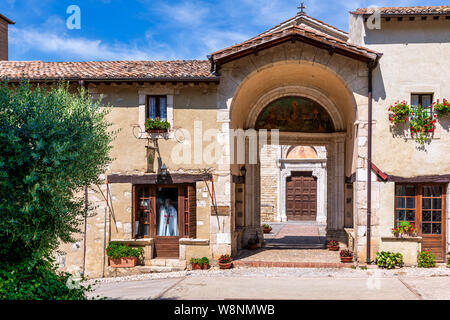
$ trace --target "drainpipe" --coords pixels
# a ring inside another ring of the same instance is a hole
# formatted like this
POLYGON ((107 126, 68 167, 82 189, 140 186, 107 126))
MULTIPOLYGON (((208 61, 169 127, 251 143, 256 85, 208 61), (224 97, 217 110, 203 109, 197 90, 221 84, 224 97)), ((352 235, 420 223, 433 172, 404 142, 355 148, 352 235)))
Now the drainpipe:
POLYGON ((367 167, 367 224, 366 237, 367 241, 366 250, 367 248, 366 257, 366 263, 369 264, 371 263, 371 181, 372 151, 372 93, 373 89, 372 80, 372 72, 376 65, 376 63, 369 63, 368 68, 368 144, 367 167))

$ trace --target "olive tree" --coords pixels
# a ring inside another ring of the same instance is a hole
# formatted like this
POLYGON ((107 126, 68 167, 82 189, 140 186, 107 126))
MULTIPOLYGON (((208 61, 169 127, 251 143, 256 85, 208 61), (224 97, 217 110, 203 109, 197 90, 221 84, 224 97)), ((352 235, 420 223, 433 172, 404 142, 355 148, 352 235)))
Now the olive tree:
POLYGON ((110 108, 102 106, 99 102, 94 103, 85 90, 70 91, 68 84, 62 83, 52 88, 38 86, 32 89, 28 82, 22 82, 14 88, 5 82, 0 87, 0 262, 0 269, 16 265, 22 268, 24 263, 31 267, 43 260, 48 261, 61 242, 70 242, 74 233, 78 232, 84 210, 82 192, 84 186, 99 182, 99 175, 105 172, 107 166, 111 161, 109 154, 114 133, 109 130, 110 123, 105 119, 110 108))

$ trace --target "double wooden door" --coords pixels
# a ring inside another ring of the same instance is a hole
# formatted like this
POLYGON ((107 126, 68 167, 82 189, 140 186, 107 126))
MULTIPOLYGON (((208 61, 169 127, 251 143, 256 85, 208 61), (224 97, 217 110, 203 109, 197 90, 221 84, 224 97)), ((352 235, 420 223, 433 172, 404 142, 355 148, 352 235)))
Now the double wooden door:
POLYGON ((313 177, 311 173, 293 172, 291 177, 287 178, 286 185, 286 213, 288 220, 309 221, 315 221, 317 214, 317 182, 315 177, 313 177))
POLYGON ((133 233, 136 238, 154 238, 154 255, 157 257, 170 258, 179 258, 179 237, 196 238, 196 202, 195 185, 190 185, 182 184, 180 185, 139 185, 133 186, 134 207, 133 210, 134 214, 133 233))

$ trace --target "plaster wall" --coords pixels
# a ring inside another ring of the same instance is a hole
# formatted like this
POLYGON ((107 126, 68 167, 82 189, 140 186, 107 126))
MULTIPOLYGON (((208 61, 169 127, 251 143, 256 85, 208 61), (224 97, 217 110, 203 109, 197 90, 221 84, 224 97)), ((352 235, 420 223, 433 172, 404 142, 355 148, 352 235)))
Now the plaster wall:
MULTIPOLYGON (((215 160, 201 152, 214 141, 219 141, 219 145, 224 147, 221 136, 227 128, 221 120, 216 105, 216 85, 168 85, 162 86, 155 85, 146 87, 130 86, 103 86, 89 87, 89 91, 96 100, 101 98, 102 103, 112 106, 108 119, 112 124, 111 129, 117 132, 111 153, 113 160, 103 178, 110 174, 146 174, 147 168, 146 147, 149 143, 147 134, 141 130, 142 116, 140 112, 142 108, 142 92, 149 94, 165 94, 172 96, 172 127, 169 133, 159 137, 158 142, 159 151, 157 155, 160 160, 155 162, 153 171, 158 172, 161 165, 165 163, 170 173, 199 173, 205 170, 213 174, 217 205, 230 207, 229 176, 229 163, 218 164, 215 160), (203 136, 209 129, 217 129, 219 133, 207 141, 203 136), (179 153, 173 152, 178 147, 179 153)), ((90 186, 88 194, 92 216, 87 219, 85 276, 96 277, 101 275, 103 267, 104 238, 107 244, 110 240, 132 241, 132 185, 128 183, 109 184, 109 193, 111 212, 107 211, 105 224, 106 185, 90 186)), ((197 182, 197 243, 186 241, 180 247, 180 259, 185 260, 194 257, 214 257, 213 252, 218 254, 231 253, 231 238, 230 213, 222 216, 211 215, 211 199, 205 182, 197 182)), ((83 233, 74 235, 77 240, 75 244, 62 245, 61 249, 66 253, 57 257, 61 269, 74 272, 83 270, 83 233)), ((211 191, 213 183, 207 182, 211 191)), ((145 257, 146 262, 153 257, 145 257)), ((105 269, 108 265, 106 256, 105 269)), ((214 157, 214 151, 209 153, 214 157)), ((83 231, 84 224, 80 224, 83 231)))
MULTIPOLYGON (((350 15, 350 42, 370 48, 384 54, 374 72, 373 83, 374 88, 373 115, 373 144, 372 161, 382 171, 392 175, 407 177, 450 174, 450 162, 445 160, 450 151, 450 117, 438 119, 436 131, 430 140, 422 147, 411 136, 407 124, 393 127, 388 119, 388 107, 398 101, 406 100, 411 105, 411 93, 432 93, 434 101, 450 97, 450 87, 444 70, 450 69, 450 23, 443 17, 435 21, 431 16, 425 21, 416 18, 414 22, 406 18, 400 21, 393 17, 390 22, 381 19, 381 29, 369 29, 361 16, 350 15)), ((377 248, 382 238, 390 236, 394 223, 394 183, 384 183, 376 182, 376 177, 373 173, 372 216, 372 248, 377 248)), ((364 159, 358 159, 358 167, 355 187, 356 210, 355 219, 359 258, 365 261, 366 229, 366 174, 367 166, 364 159)), ((362 146, 367 145, 363 139, 367 136, 367 126, 360 126, 358 130, 362 146)), ((362 117, 368 111, 362 109, 362 117)))

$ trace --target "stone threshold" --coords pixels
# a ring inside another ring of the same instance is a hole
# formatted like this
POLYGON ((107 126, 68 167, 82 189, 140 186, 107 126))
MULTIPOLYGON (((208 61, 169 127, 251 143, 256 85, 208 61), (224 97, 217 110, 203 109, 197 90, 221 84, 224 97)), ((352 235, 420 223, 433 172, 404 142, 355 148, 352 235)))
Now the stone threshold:
POLYGON ((350 268, 355 265, 352 263, 335 263, 313 262, 281 262, 275 261, 269 262, 271 261, 241 261, 233 261, 233 266, 237 268, 244 267, 271 267, 278 268, 276 267, 283 268, 350 268))

